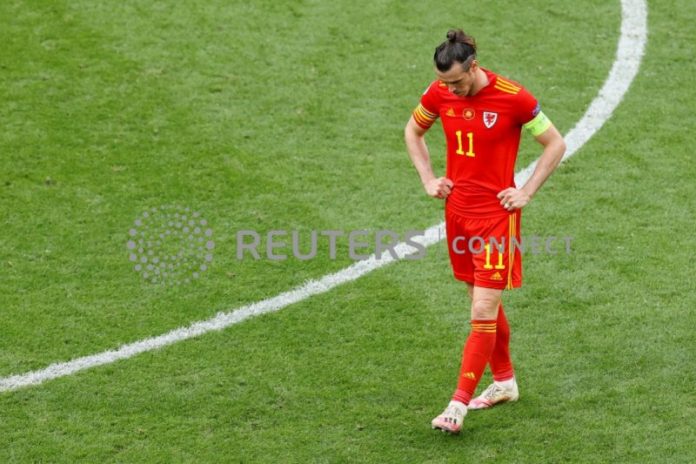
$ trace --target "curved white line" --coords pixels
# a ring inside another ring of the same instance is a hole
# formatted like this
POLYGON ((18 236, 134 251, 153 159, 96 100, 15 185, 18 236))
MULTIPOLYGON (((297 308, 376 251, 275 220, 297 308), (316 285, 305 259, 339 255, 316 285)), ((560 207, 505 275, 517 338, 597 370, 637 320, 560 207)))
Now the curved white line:
MULTIPOLYGON (((639 70, 647 39, 647 6, 644 0, 622 0, 622 17, 621 32, 615 60, 605 83, 581 119, 576 125, 565 137, 567 148, 563 161, 572 156, 597 132, 610 117, 628 90, 639 70)), ((515 175, 516 185, 523 185, 534 171, 537 162, 535 161, 515 175)))
MULTIPOLYGON (((220 313, 210 319, 193 323, 187 327, 179 328, 158 336, 127 344, 116 349, 74 359, 70 361, 52 364, 45 368, 0 379, 0 392, 9 391, 40 384, 46 381, 70 375, 83 370, 111 363, 213 331, 218 331, 252 317, 276 311, 315 295, 326 292, 341 284, 354 280, 372 271, 404 257, 414 254, 414 248, 402 243, 395 247, 398 259, 388 254, 377 260, 374 255, 366 260, 358 262, 342 270, 317 280, 312 280, 297 288, 267 299, 224 313, 220 313)), ((621 33, 615 61, 604 85, 580 121, 565 137, 568 148, 564 160, 577 152, 602 126, 609 118, 622 99, 638 72, 647 39, 647 9, 645 0, 621 0, 622 18, 621 33)), ((425 235, 413 240, 426 247, 439 242, 444 235, 444 223, 427 228, 425 235)), ((516 184, 521 185, 529 178, 535 167, 535 162, 515 175, 516 184)))

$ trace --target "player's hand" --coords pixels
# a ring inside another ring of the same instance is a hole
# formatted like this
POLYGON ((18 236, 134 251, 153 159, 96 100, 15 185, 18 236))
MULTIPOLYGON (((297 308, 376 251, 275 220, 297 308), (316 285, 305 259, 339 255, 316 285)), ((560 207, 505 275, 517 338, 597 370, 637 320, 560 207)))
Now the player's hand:
POLYGON ((453 182, 449 179, 445 177, 439 177, 441 178, 436 178, 429 181, 424 185, 427 194, 434 198, 438 198, 442 199, 447 198, 450 194, 454 186, 453 182))
POLYGON ((513 211, 517 209, 520 209, 527 205, 532 198, 523 190, 510 187, 498 193, 497 197, 500 201, 500 205, 505 209, 509 211, 513 211))

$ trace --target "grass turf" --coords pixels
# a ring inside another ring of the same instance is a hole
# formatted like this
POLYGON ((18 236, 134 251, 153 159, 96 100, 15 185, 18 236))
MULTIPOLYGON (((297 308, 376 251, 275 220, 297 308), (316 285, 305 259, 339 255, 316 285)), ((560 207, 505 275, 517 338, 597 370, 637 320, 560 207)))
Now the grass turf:
MULTIPOLYGON (((429 55, 448 27, 459 24, 479 38, 483 64, 524 83, 541 98, 546 111, 565 133, 581 115, 608 72, 618 32, 619 6, 612 2, 589 2, 568 8, 537 3, 476 6, 455 17, 415 3, 375 2, 367 6, 318 3, 175 3, 15 2, 2 5, 0 88, 3 225, 1 254, 0 375, 9 375, 133 341, 268 296, 347 265, 348 259, 274 262, 234 259, 234 234, 237 229, 421 229, 441 220, 441 207, 424 197, 403 149, 400 130, 431 75, 429 55), (217 245, 212 270, 193 285, 163 288, 139 281, 127 259, 127 231, 143 208, 177 202, 200 209, 213 226, 217 245), (546 30, 553 30, 555 41, 544 40, 546 30)), ((641 72, 622 106, 596 137, 551 179, 524 214, 525 234, 574 236, 572 255, 526 255, 525 287, 506 298, 513 330, 513 349, 523 396, 521 403, 470 416, 460 439, 433 434, 427 424, 446 402, 453 385, 467 321, 463 289, 452 281, 442 245, 431 248, 423 261, 399 263, 283 311, 156 352, 33 388, 0 395, 0 459, 11 462, 37 462, 340 461, 442 462, 477 461, 691 461, 694 455, 686 440, 694 426, 693 303, 690 225, 694 223, 692 167, 687 149, 693 92, 690 88, 693 6, 677 1, 650 6, 650 40, 641 72)), ((538 155, 533 143, 524 143, 520 167, 538 155)), ((429 139, 433 155, 443 152, 438 128, 429 139)))

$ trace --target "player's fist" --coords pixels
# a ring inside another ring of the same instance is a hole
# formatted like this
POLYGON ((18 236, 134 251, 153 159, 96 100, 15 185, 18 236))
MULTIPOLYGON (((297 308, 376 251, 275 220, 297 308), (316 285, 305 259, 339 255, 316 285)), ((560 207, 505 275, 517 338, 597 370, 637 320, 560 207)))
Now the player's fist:
POLYGON ((520 209, 527 205, 531 198, 524 190, 511 187, 498 193, 497 197, 500 201, 500 205, 505 209, 509 211, 513 211, 516 209, 520 209))
POLYGON ((430 181, 426 182, 424 186, 427 194, 434 198, 439 198, 443 199, 448 197, 451 192, 454 185, 452 181, 445 177, 431 179, 430 181))

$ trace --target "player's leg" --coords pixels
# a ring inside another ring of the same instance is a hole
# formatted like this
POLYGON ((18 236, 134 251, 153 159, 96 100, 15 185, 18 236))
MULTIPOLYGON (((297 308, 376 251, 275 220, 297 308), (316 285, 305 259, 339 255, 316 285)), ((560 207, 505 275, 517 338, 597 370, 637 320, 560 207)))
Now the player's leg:
POLYGON ((458 384, 452 400, 468 405, 490 359, 496 342, 497 316, 502 290, 477 286, 474 286, 471 308, 471 331, 464 347, 458 384))
POLYGON ((514 376, 514 370, 510 355, 510 350, 509 346, 511 333, 509 324, 501 301, 498 309, 496 343, 490 361, 490 366, 493 378, 497 382, 503 382, 511 380, 514 376))
POLYGON ((491 370, 493 373, 494 382, 490 385, 478 396, 469 402, 468 409, 485 409, 502 402, 515 401, 519 398, 519 393, 510 357, 509 348, 509 339, 510 333, 501 303, 498 313, 496 343, 490 361, 491 370))
POLYGON ((432 421, 432 427, 451 433, 459 433, 464 418, 467 412, 468 405, 487 365, 495 345, 496 333, 496 318, 502 290, 474 286, 471 307, 471 330, 464 347, 458 383, 453 397, 445 411, 432 421))
MULTIPOLYGON (((474 269, 471 254, 466 246, 466 239, 465 220, 447 211, 446 216, 446 228, 449 256, 455 278, 466 283, 469 296, 473 296, 474 269)), ((459 433, 461 429, 463 420, 467 412, 467 406, 459 401, 452 400, 441 414, 432 420, 432 427, 446 432, 455 433, 459 433)))
MULTIPOLYGON (((472 400, 469 404, 469 409, 483 409, 488 408, 498 403, 517 400, 520 396, 514 374, 514 370, 510 355, 509 343, 510 339, 510 328, 501 302, 498 312, 496 342, 490 361, 490 367, 493 374, 494 382, 486 388, 482 394, 472 400)), ((521 257, 519 251, 511 246, 511 236, 519 241, 519 223, 520 215, 518 211, 508 222, 507 226, 499 224, 497 232, 500 236, 496 239, 501 243, 508 245, 500 250, 504 253, 502 257, 503 271, 507 270, 507 287, 518 287, 521 283, 521 257)))
MULTIPOLYGON (((514 375, 514 371, 510 355, 509 343, 510 341, 510 328, 504 311, 502 299, 498 309, 496 337, 496 343, 489 363, 494 380, 498 382, 505 382, 513 379, 514 375)), ((473 297, 473 284, 466 283, 468 293, 471 300, 473 297)))

